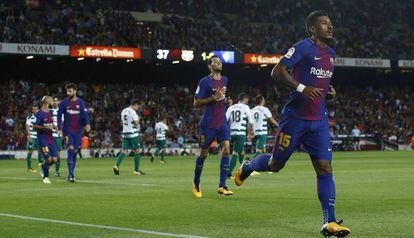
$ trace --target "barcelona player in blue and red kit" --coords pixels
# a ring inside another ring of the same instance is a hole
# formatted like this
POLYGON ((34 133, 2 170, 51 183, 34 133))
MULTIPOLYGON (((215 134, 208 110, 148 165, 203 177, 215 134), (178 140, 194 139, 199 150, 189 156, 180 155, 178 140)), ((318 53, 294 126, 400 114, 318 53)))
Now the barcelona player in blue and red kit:
POLYGON ((266 154, 261 155, 248 162, 243 163, 236 174, 235 180, 236 185, 240 186, 249 176, 253 171, 272 171, 277 172, 284 167, 293 152, 301 146, 310 156, 312 163, 317 175, 317 192, 322 208, 324 223, 320 232, 326 236, 345 237, 350 233, 350 229, 339 224, 342 222, 337 222, 335 216, 335 185, 333 179, 331 162, 332 156, 327 114, 325 103, 326 98, 331 99, 337 94, 331 83, 334 67, 335 51, 327 45, 333 39, 333 27, 330 19, 324 11, 314 11, 306 19, 306 27, 310 37, 302 40, 293 45, 284 56, 279 63, 272 71, 271 77, 295 90, 290 93, 287 103, 283 109, 277 133, 272 155, 266 154))
POLYGON ((57 162, 57 146, 53 138, 52 130, 57 128, 53 124, 53 113, 50 108, 52 105, 53 101, 52 97, 48 96, 44 96, 42 99, 42 108, 36 114, 36 121, 33 127, 37 132, 39 153, 41 154, 44 160, 42 164, 43 176, 43 183, 47 184, 51 183, 49 179, 49 166, 57 162))
POLYGON ((196 89, 194 101, 194 106, 200 106, 204 107, 201 118, 199 131, 201 152, 200 153, 196 160, 194 180, 193 193, 196 198, 202 197, 200 185, 200 179, 204 162, 208 154, 210 144, 215 140, 219 144, 219 148, 222 152, 222 156, 220 166, 220 179, 218 189, 218 193, 222 195, 233 195, 233 193, 226 185, 226 180, 229 170, 229 160, 230 146, 229 142, 230 138, 230 130, 225 115, 227 108, 227 104, 231 104, 231 99, 226 99, 225 95, 227 90, 228 78, 221 75, 222 67, 222 62, 216 55, 210 58, 208 67, 209 67, 211 74, 201 79, 196 89))
POLYGON ((84 101, 76 96, 77 87, 74 83, 70 83, 66 85, 67 96, 59 105, 57 120, 59 130, 63 132, 63 135, 66 141, 68 152, 68 157, 67 162, 69 171, 68 182, 76 182, 74 172, 76 164, 76 152, 81 148, 82 136, 82 129, 85 125, 85 129, 88 133, 91 129, 89 122, 89 116, 84 101), (63 126, 62 123, 62 115, 64 117, 63 126))

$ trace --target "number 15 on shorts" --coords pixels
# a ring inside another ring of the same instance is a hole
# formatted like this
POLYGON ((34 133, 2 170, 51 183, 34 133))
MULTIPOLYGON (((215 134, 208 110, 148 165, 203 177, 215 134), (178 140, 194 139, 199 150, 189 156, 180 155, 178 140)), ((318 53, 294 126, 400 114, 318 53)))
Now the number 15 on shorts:
POLYGON ((283 132, 280 132, 278 136, 279 136, 279 145, 285 148, 289 147, 291 138, 291 135, 284 134, 283 132))

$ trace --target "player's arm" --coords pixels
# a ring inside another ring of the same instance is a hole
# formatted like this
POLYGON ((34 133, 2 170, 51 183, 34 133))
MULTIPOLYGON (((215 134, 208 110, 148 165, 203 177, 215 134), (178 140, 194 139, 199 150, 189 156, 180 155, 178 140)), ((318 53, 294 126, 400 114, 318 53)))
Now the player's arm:
POLYGON ((30 144, 32 143, 32 139, 30 133, 30 123, 28 119, 27 119, 25 124, 25 128, 28 140, 30 144))
POLYGON ((134 111, 133 110, 132 118, 132 122, 135 126, 139 126, 139 118, 136 112, 134 111))
POLYGON ((269 117, 268 120, 270 123, 271 124, 276 127, 278 127, 278 123, 273 117, 269 117))
POLYGON ((288 66, 282 63, 277 64, 272 70, 271 77, 277 81, 303 94, 310 99, 315 99, 321 97, 323 97, 323 89, 310 86, 308 86, 301 84, 297 81, 294 80, 290 75, 288 66))
POLYGON ((205 98, 197 98, 197 95, 194 99, 194 106, 202 106, 206 104, 208 104, 217 100, 223 96, 225 92, 225 88, 221 88, 221 89, 216 91, 212 96, 205 98))
POLYGON ((288 51, 277 65, 272 69, 271 76, 274 80, 283 84, 303 94, 310 99, 315 99, 319 97, 323 97, 323 89, 310 86, 304 85, 297 81, 293 79, 290 74, 289 70, 299 63, 306 55, 306 48, 302 43, 298 43, 288 50, 288 51))
POLYGON ((253 122, 253 115, 250 109, 247 109, 246 112, 248 121, 247 130, 248 135, 252 138, 254 137, 253 122))
POLYGON ((62 119, 63 113, 64 115, 64 110, 65 106, 62 104, 64 104, 63 101, 59 103, 58 109, 57 120, 58 130, 61 130, 62 128, 62 123, 63 123, 62 119))
POLYGON ((332 85, 329 86, 329 91, 327 93, 326 98, 330 100, 334 98, 336 95, 336 91, 332 85))
POLYGON ((85 128, 86 132, 90 132, 91 131, 89 115, 88 114, 86 106, 83 100, 81 100, 81 112, 83 117, 85 121, 85 128))

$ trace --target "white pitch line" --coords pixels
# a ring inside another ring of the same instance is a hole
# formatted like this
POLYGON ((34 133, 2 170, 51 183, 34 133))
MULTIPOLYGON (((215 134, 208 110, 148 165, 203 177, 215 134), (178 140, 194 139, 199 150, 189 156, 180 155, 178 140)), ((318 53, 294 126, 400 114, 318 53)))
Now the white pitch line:
POLYGON ((162 236, 176 237, 189 238, 206 238, 206 237, 187 235, 162 232, 131 228, 110 226, 81 223, 68 221, 49 219, 33 217, 23 216, 11 214, 4 213, 0 213, 0 216, 7 217, 17 218, 20 219, 36 221, 44 222, 48 222, 69 225, 87 227, 98 228, 112 230, 124 231, 140 233, 155 235, 162 236))
MULTIPOLYGON (((134 186, 135 186, 154 187, 158 185, 153 184, 149 184, 129 183, 111 182, 100 181, 92 180, 80 180, 77 182, 87 184, 98 184, 115 185, 134 186)), ((31 178, 13 177, 0 177, 0 179, 20 180, 24 180, 33 181, 38 180, 36 181, 41 181, 41 179, 31 178)), ((52 183, 57 182, 65 182, 62 180, 58 180, 60 179, 54 180, 52 178, 52 183)))

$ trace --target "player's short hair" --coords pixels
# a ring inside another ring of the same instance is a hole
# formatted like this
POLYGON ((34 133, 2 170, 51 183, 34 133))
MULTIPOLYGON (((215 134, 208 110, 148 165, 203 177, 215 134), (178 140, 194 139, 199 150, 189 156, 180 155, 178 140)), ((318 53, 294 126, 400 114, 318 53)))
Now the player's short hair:
POLYGON ((329 16, 327 12, 323 10, 317 10, 312 12, 306 17, 305 22, 305 28, 310 37, 311 36, 310 27, 314 24, 316 19, 321 16, 329 16))
POLYGON ((65 88, 68 89, 69 89, 77 90, 77 85, 73 83, 70 83, 66 84, 65 88))
POLYGON ((210 59, 208 59, 207 63, 208 61, 208 65, 211 65, 213 61, 214 57, 215 58, 221 59, 216 55, 212 55, 214 56, 210 57, 210 59))
POLYGON ((239 94, 238 97, 238 101, 241 101, 247 98, 249 98, 249 95, 246 93, 243 92, 239 94))
POLYGON ((46 99, 54 99, 50 96, 46 95, 42 97, 41 102, 43 106, 46 102, 46 99))
POLYGON ((261 93, 259 96, 258 94, 255 98, 255 102, 258 106, 264 99, 264 97, 261 93))
POLYGON ((137 99, 132 99, 131 101, 131 105, 141 105, 142 104, 141 100, 137 99))

